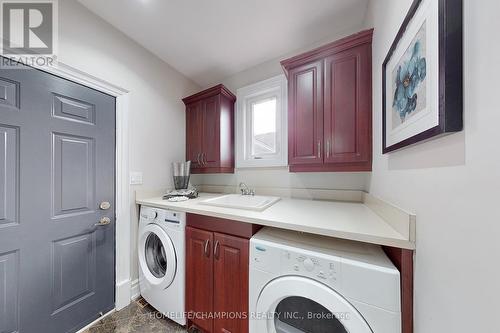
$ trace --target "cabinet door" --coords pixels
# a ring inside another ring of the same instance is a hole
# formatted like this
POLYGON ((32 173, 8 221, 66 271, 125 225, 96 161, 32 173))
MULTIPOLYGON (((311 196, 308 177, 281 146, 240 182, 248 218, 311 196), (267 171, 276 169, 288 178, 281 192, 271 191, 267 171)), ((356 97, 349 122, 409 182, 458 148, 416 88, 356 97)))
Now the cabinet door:
POLYGON ((325 163, 341 164, 346 163, 353 163, 353 171, 358 170, 357 166, 363 163, 369 168, 371 167, 371 64, 371 46, 366 44, 331 56, 325 59, 325 105, 324 109, 325 117, 324 137, 325 147, 325 163))
POLYGON ((322 163, 323 159, 322 153, 323 137, 323 85, 322 80, 323 64, 322 60, 295 68, 289 71, 289 165, 308 164, 315 164, 322 163))
POLYGON ((208 315, 213 311, 213 258, 212 254, 213 234, 214 233, 190 227, 186 227, 186 311, 190 314, 201 314, 196 316, 191 316, 189 324, 193 324, 206 332, 212 332, 213 325, 213 321, 208 315))
POLYGON ((218 167, 220 163, 220 95, 210 97, 203 100, 203 133, 202 148, 204 164, 204 167, 218 167))
POLYGON ((186 159, 191 160, 192 164, 192 168, 200 168, 201 166, 198 162, 200 158, 202 150, 202 129, 203 122, 202 103, 200 102, 194 102, 196 103, 189 104, 186 108, 186 159))
POLYGON ((241 315, 238 319, 221 316, 221 318, 214 321, 214 333, 248 333, 248 319, 244 317, 248 315, 248 296, 249 240, 245 239, 218 233, 214 233, 214 238, 215 242, 214 249, 214 309, 215 313, 220 314, 228 313, 229 314, 241 315))

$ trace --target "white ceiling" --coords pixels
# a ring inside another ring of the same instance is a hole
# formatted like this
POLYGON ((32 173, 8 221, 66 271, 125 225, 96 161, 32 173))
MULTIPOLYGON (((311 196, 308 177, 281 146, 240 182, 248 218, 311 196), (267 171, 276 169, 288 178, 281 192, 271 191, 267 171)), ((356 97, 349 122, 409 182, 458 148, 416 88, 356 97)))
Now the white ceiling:
POLYGON ((84 5, 182 73, 203 87, 216 83, 229 76, 262 63, 308 46, 359 26, 363 21, 367 6, 368 0, 78 0, 84 5))

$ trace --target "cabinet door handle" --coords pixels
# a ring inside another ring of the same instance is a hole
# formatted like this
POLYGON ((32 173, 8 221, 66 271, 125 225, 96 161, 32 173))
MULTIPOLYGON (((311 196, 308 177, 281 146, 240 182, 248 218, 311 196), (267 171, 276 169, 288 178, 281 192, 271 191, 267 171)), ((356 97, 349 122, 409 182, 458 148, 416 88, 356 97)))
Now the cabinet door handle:
POLYGON ((321 159, 321 140, 318 140, 317 146, 318 152, 318 158, 321 159))
POLYGON ((326 143, 326 157, 329 158, 330 156, 330 140, 327 140, 326 143))
POLYGON ((209 247, 210 241, 208 238, 205 242, 204 249, 204 253, 206 257, 209 257, 210 256, 209 247))
POLYGON ((214 257, 215 259, 219 259, 219 250, 218 252, 219 246, 219 241, 217 240, 214 247, 214 257))
POLYGON ((207 163, 206 158, 206 154, 203 152, 201 155, 202 162, 203 166, 206 166, 207 163))

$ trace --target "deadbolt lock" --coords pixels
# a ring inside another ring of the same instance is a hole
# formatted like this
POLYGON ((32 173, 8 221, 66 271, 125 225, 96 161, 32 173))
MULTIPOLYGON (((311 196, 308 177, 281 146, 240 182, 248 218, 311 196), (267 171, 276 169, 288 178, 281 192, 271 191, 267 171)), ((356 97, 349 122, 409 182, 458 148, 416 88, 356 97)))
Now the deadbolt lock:
POLYGON ((110 202, 104 201, 100 203, 100 206, 99 206, 101 210, 108 210, 111 206, 111 204, 109 203, 110 202))

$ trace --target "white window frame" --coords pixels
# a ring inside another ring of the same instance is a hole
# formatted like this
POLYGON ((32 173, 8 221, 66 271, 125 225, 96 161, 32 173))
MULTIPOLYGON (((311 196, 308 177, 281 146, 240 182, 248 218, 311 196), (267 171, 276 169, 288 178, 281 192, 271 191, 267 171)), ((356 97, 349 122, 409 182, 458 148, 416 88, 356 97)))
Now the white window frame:
POLYGON ((280 75, 241 88, 237 90, 236 134, 236 168, 272 167, 288 166, 288 156, 287 115, 287 80, 285 75, 280 75), (250 105, 256 100, 276 98, 277 111, 276 116, 276 154, 264 156, 258 159, 252 157, 252 117, 250 105))

